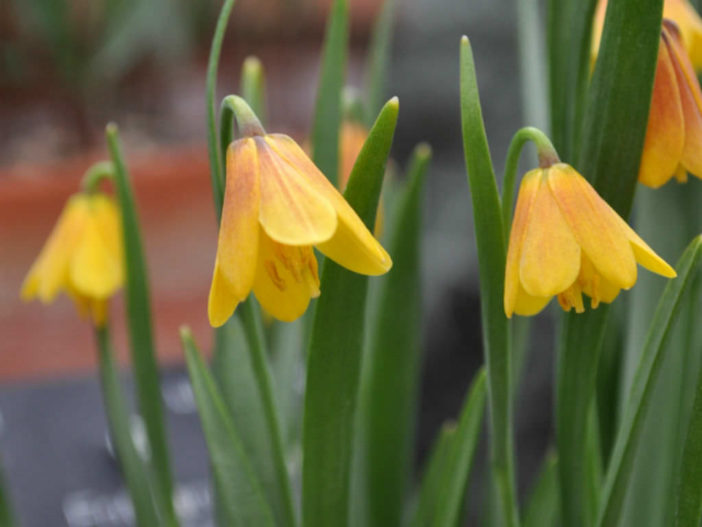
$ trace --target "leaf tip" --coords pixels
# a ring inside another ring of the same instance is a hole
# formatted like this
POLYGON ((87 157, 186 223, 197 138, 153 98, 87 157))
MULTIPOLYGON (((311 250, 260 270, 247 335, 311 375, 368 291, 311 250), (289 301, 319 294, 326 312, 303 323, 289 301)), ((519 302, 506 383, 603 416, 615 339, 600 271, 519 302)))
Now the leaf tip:
POLYGON ((430 159, 432 155, 432 149, 429 144, 425 142, 421 142, 416 146, 415 151, 417 156, 423 161, 430 159))

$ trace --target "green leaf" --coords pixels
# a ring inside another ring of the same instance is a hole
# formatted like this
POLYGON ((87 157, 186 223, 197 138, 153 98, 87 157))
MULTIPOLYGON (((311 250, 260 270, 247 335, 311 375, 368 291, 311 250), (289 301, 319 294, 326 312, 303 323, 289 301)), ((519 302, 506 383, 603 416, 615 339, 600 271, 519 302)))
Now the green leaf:
POLYGON ((342 89, 345 81, 345 74, 349 26, 348 15, 348 0, 334 0, 332 11, 328 20, 321 67, 311 139, 313 156, 313 160, 322 173, 336 186, 339 161, 339 132, 341 120, 342 89))
POLYGON ((271 526, 276 525, 272 511, 265 499, 260 482, 256 477, 245 451, 244 445, 215 381, 204 363, 188 329, 183 328, 180 333, 185 351, 187 366, 210 457, 212 473, 216 492, 223 497, 217 501, 220 525, 233 526, 271 526))
POLYGON ((503 309, 503 293, 506 253, 500 202, 482 117, 476 76, 471 48, 467 37, 462 37, 460 54, 461 114, 465 158, 473 206, 480 279, 481 317, 483 332, 483 345, 487 368, 490 409, 490 432, 492 467, 500 493, 501 509, 507 526, 519 525, 516 502, 513 452, 510 347, 510 326, 503 309))
POLYGON ((263 125, 265 126, 267 118, 266 100, 265 77, 263 66, 260 60, 254 56, 250 56, 246 58, 242 67, 241 80, 241 92, 242 96, 248 103, 263 125))
POLYGON ((446 470, 443 474, 439 485, 442 490, 437 506, 436 516, 431 524, 435 527, 455 527, 459 524, 465 498, 468 481, 477 444, 479 437, 485 405, 486 392, 485 385, 486 378, 485 370, 481 369, 477 374, 468 392, 461 414, 455 436, 451 442, 446 470))
POLYGON ((412 466, 420 362, 421 322, 420 244, 422 219, 421 206, 422 189, 431 152, 427 145, 422 144, 415 149, 410 166, 408 185, 401 199, 389 251, 394 263, 392 271, 383 279, 377 316, 374 321, 372 343, 364 360, 364 378, 362 382, 361 407, 363 421, 361 425, 366 498, 369 509, 368 526, 400 525, 412 466))
MULTIPOLYGON (((582 136, 583 140, 577 167, 607 202, 624 218, 628 216, 635 188, 646 128, 660 35, 661 0, 621 0, 609 2, 599 55, 587 97, 582 136)), ((588 459, 586 447, 588 413, 595 389, 596 376, 609 305, 580 314, 570 313, 565 316, 560 347, 557 384, 556 423, 560 481, 563 504, 563 523, 572 527, 589 525, 593 519, 588 516, 595 506, 589 501, 586 473, 588 459)))
POLYGON ((558 524, 559 514, 559 499, 558 486, 557 457, 554 452, 549 452, 546 456, 542 467, 524 508, 523 521, 524 527, 553 527, 558 524))
POLYGON ((449 467, 451 446, 456 435, 456 424, 452 422, 443 425, 431 451, 421 482, 417 504, 411 523, 411 527, 428 527, 432 525, 433 518, 438 514, 438 504, 443 491, 443 475, 447 473, 449 467))
POLYGON ((573 163, 576 157, 584 112, 586 94, 590 71, 590 47, 593 16, 597 0, 548 0, 548 32, 549 78, 551 110, 551 131, 553 141, 562 159, 573 163))
POLYGON ((636 451, 642 424, 647 413, 655 381, 668 351, 667 338, 677 315, 681 299, 694 275, 702 255, 702 236, 698 236, 688 247, 676 266, 677 278, 669 281, 663 293, 650 326, 638 368, 629 394, 606 477, 597 525, 602 527, 619 525, 619 518, 632 471, 634 455, 636 451))
POLYGON ((371 126, 376 115, 380 111, 386 87, 387 75, 390 66, 391 44, 393 30, 396 0, 385 0, 374 24, 370 45, 366 59, 366 103, 365 107, 366 115, 365 121, 367 126, 371 126))
MULTIPOLYGON (((325 259, 322 272, 321 287, 322 293, 317 303, 310 341, 303 429, 303 523, 306 527, 329 526, 342 527, 348 524, 348 508, 355 407, 358 394, 359 372, 362 353, 367 286, 368 278, 344 269, 329 259, 325 259)), ((398 99, 393 98, 384 106, 355 163, 345 194, 346 199, 369 229, 373 229, 387 159, 391 146, 399 109, 398 99)))
MULTIPOLYGON (((106 413, 108 420, 110 433, 134 510, 137 525, 141 527, 149 527, 163 525, 162 519, 157 506, 163 503, 158 501, 154 495, 148 468, 140 457, 134 444, 131 434, 131 422, 118 374, 115 366, 107 328, 97 328, 96 335, 98 350, 100 379, 106 413)), ((3 521, 0 525, 7 525, 3 521)))
POLYGON ((259 482, 275 517, 275 525, 282 526, 295 525, 295 517, 292 505, 290 484, 283 460, 278 465, 275 438, 271 433, 268 424, 256 368, 245 337, 245 330, 238 316, 230 318, 222 331, 215 333, 218 339, 212 365, 214 376, 233 423, 237 429, 243 450, 259 482))
POLYGON ((126 273, 125 290, 125 302, 127 323, 130 340, 130 348, 137 394, 138 407, 144 422, 151 455, 151 462, 159 488, 159 494, 164 497, 168 522, 176 523, 175 511, 173 505, 173 490, 172 475, 158 371, 152 333, 151 312, 147 274, 138 218, 132 190, 120 146, 117 125, 109 124, 106 131, 108 146, 115 171, 114 180, 121 211, 126 273))

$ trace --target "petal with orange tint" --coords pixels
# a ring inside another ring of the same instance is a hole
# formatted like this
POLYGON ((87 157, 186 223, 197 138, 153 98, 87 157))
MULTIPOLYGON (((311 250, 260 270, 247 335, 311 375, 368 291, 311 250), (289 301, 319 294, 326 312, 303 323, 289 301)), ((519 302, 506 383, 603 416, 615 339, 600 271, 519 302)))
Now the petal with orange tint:
POLYGON ((285 246, 277 243, 261 230, 259 243, 260 251, 253 291, 262 307, 271 315, 279 320, 289 322, 297 319, 304 313, 308 306, 310 299, 319 295, 319 279, 317 273, 317 264, 312 247, 285 246))
POLYGON ((520 281, 526 291, 536 297, 549 297, 559 293, 571 286, 578 276, 581 258, 580 248, 551 193, 548 184, 548 168, 540 179, 539 187, 533 203, 521 249, 520 270, 520 281))
POLYGON ((519 271, 519 265, 522 245, 533 203, 540 184, 542 169, 536 169, 525 174, 521 182, 511 229, 506 261, 504 293, 504 308, 506 316, 510 319, 518 301, 520 288, 519 271))
POLYGON ((685 143, 685 127, 679 89, 670 54, 662 42, 659 48, 657 68, 656 72, 643 152, 640 164, 638 180, 642 183, 656 189, 665 183, 672 177, 681 158, 685 143))
POLYGON ((636 264, 631 246, 625 232, 621 226, 619 216, 597 193, 591 185, 570 166, 562 163, 552 166, 548 173, 548 183, 556 202, 577 242, 600 274, 617 286, 627 289, 634 285, 637 275, 636 264))
POLYGON ((306 172, 279 155, 271 146, 268 138, 255 137, 259 158, 261 199, 259 221, 270 237, 280 243, 290 245, 313 245, 331 238, 337 227, 337 214, 331 203, 309 183, 306 172))
POLYGON ((642 239, 638 235, 623 219, 619 218, 622 228, 630 242, 637 262, 650 271, 669 278, 677 277, 677 272, 664 260, 642 239))
POLYGON ((232 295, 240 300, 248 295, 253 285, 258 250, 259 212, 260 192, 259 187, 258 156, 254 139, 246 138, 234 142, 227 151, 227 179, 218 242, 216 259, 219 263, 219 268, 231 288, 232 295))
POLYGON ((387 272, 392 266, 391 258, 380 244, 373 236, 352 208, 294 141, 287 136, 279 134, 270 134, 266 139, 274 150, 307 177, 310 184, 331 203, 338 215, 339 222, 337 230, 329 241, 316 244, 318 249, 339 264, 355 272, 370 275, 378 275, 387 272))
POLYGON ((238 303, 244 300, 247 296, 236 296, 231 285, 223 274, 218 261, 216 260, 208 300, 208 318, 212 327, 221 327, 232 316, 238 303))
POLYGON ((676 23, 680 30, 686 53, 689 57, 695 69, 702 68, 702 20, 699 15, 687 0, 666 0, 664 3, 663 18, 670 19, 676 23))

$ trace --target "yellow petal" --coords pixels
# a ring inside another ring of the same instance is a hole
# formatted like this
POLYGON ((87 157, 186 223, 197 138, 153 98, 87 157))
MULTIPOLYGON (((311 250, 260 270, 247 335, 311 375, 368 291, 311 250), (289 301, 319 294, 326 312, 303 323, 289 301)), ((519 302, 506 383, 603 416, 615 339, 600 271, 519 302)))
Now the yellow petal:
POLYGON ((536 297, 550 297, 563 291, 572 285, 578 276, 581 261, 580 248, 562 215, 551 193, 547 182, 548 170, 540 179, 539 188, 533 203, 521 250, 520 269, 520 279, 525 291, 536 297))
POLYGON ((674 269, 651 249, 623 219, 619 218, 621 222, 622 228, 625 232, 631 244, 636 261, 650 271, 661 275, 670 278, 676 277, 677 275, 674 269))
POLYGON ((22 286, 21 296, 26 302, 37 296, 44 303, 50 303, 61 290, 67 286, 69 274, 69 264, 72 253, 81 235, 87 210, 87 203, 85 195, 75 195, 69 199, 53 230, 35 262, 32 266, 22 286))
MULTIPOLYGON (((519 285, 513 308, 513 312, 521 316, 532 316, 538 314, 548 304, 552 297, 551 296, 541 297, 532 296, 519 285)), ((511 312, 509 316, 511 317, 511 312)))
MULTIPOLYGON (((519 190, 510 236, 506 261, 504 295, 504 308, 506 316, 510 318, 515 311, 520 295, 519 263, 521 258, 521 250, 525 233, 535 197, 539 187, 542 173, 542 169, 535 169, 524 175, 519 190)), ((518 311, 517 314, 526 314, 518 311)))
POLYGON ((681 159, 685 143, 685 126, 679 88, 671 58, 666 46, 661 41, 658 54, 658 60, 643 152, 640 164, 638 180, 642 183, 653 188, 658 188, 669 180, 673 175, 681 159))
POLYGON ((219 233, 216 259, 218 263, 217 267, 225 278, 231 289, 231 294, 240 301, 248 295, 253 285, 258 252, 259 226, 258 222, 260 197, 257 148, 252 137, 235 141, 227 150, 227 179, 219 233))
POLYGON ((117 291, 122 284, 123 277, 122 264, 114 250, 114 244, 115 232, 105 232, 116 227, 111 220, 107 220, 105 216, 116 213, 116 209, 110 209, 111 204, 106 199, 87 196, 87 212, 82 232, 70 260, 70 278, 73 288, 82 295, 96 299, 106 299, 117 291))
POLYGON ((243 296, 237 296, 233 294, 233 288, 221 271, 218 260, 216 260, 208 300, 208 315, 209 321, 212 327, 220 327, 232 316, 238 303, 244 300, 248 294, 243 296))
POLYGON ((666 0, 664 4, 663 17, 674 21, 680 29, 681 35, 685 45, 686 51, 695 69, 702 69, 702 20, 690 3, 686 0, 666 0))
POLYGON ((295 320, 304 313, 311 299, 319 295, 319 281, 317 269, 317 263, 312 247, 287 246, 277 243, 261 229, 259 245, 259 258, 253 290, 261 306, 271 315, 277 319, 288 322, 295 320))
POLYGON ((313 245, 330 239, 337 227, 337 215, 331 203, 309 183, 307 171, 302 167, 291 163, 280 155, 271 147, 275 139, 255 137, 259 157, 261 200, 259 218, 260 223, 270 237, 280 243, 290 245, 313 245))
POLYGON ((548 173, 549 186, 557 203, 577 242, 600 274, 614 284, 624 289, 628 289, 635 283, 637 275, 636 264, 631 246, 617 214, 597 193, 587 181, 568 165, 560 163, 552 166, 548 173))
POLYGON ((608 281, 599 274, 590 260, 583 254, 581 265, 581 269, 578 282, 583 292, 591 298, 591 306, 594 310, 601 302, 610 303, 619 295, 620 288, 608 281))
POLYGON ((278 134, 271 134, 265 137, 270 146, 280 155, 307 177, 311 186, 331 203, 338 215, 339 224, 336 231, 329 241, 316 244, 319 250, 337 263, 354 272, 370 275, 378 275, 387 272, 392 266, 391 258, 347 202, 316 167, 293 140, 286 136, 278 134))
POLYGON ((663 41, 660 46, 665 45, 668 50, 678 86, 684 123, 685 140, 680 162, 686 170, 702 178, 702 93, 695 72, 679 39, 680 37, 676 28, 667 21, 663 22, 663 41))

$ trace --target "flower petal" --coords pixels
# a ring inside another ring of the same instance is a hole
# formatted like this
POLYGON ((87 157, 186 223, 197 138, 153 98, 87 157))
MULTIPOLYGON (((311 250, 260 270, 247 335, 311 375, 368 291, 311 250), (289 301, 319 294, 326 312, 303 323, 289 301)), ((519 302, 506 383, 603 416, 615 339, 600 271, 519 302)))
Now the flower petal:
POLYGON ((524 175, 521 182, 511 229, 506 262, 504 293, 504 308, 506 316, 510 319, 515 310, 520 294, 519 264, 521 257, 522 245, 535 196, 540 185, 542 169, 535 169, 524 175))
POLYGON ((233 288, 222 272, 218 260, 216 260, 208 299, 208 316, 211 327, 219 327, 225 324, 234 312, 239 302, 243 301, 248 294, 243 296, 236 296, 233 292, 233 288))
POLYGON ((669 180, 673 175, 681 159, 685 143, 685 127, 680 92, 671 58, 666 46, 662 42, 659 48, 657 67, 643 152, 640 165, 638 178, 640 182, 653 188, 658 188, 669 180))
POLYGON ((253 285, 258 251, 259 211, 260 193, 259 188, 258 155, 254 139, 248 138, 236 141, 229 147, 227 154, 227 180, 220 226, 216 259, 219 264, 219 269, 231 288, 231 294, 240 302, 249 294, 253 285))
POLYGON ((277 243, 261 229, 260 234, 259 248, 260 252, 253 289, 257 299, 265 310, 276 319, 288 322, 295 320, 301 316, 307 309, 310 299, 319 295, 319 280, 317 272, 317 262, 311 246, 288 246, 277 243))
POLYGON ((637 275, 636 264, 631 246, 617 214, 597 193, 591 185, 570 166, 562 163, 552 166, 548 173, 548 183, 554 197, 577 242, 600 274, 615 285, 627 290, 635 283, 637 275))
POLYGON ((700 69, 702 66, 702 20, 699 15, 687 0, 666 0, 664 3, 663 18, 670 19, 676 23, 680 30, 681 34, 686 50, 695 69, 700 69))
POLYGON ((669 278, 677 277, 677 273, 668 263, 655 253, 645 241, 638 236, 638 235, 623 219, 619 218, 624 231, 631 244, 636 261, 650 271, 669 278))
POLYGON ((309 183, 307 169, 291 163, 270 146, 275 143, 275 139, 255 137, 259 157, 261 198, 259 221, 270 237, 280 243, 288 245, 313 245, 330 239, 337 227, 337 214, 331 203, 309 183))
POLYGON ((287 136, 279 134, 271 134, 265 137, 270 146, 280 155, 306 175, 311 186, 328 200, 337 212, 339 221, 337 229, 332 238, 325 242, 315 244, 319 250, 337 263, 354 272, 369 275, 379 275, 388 271, 392 265, 391 257, 373 236, 359 217, 343 197, 317 168, 296 143, 287 136))
POLYGON ((521 250, 520 269, 520 280, 526 292, 537 297, 549 297, 559 293, 571 286, 578 276, 581 261, 580 248, 551 193, 547 182, 548 168, 541 180, 531 210, 521 250))
POLYGON ((552 297, 551 296, 543 297, 539 297, 533 296, 526 292, 523 287, 519 285, 513 309, 514 313, 521 316, 532 316, 538 314, 548 304, 552 297))

